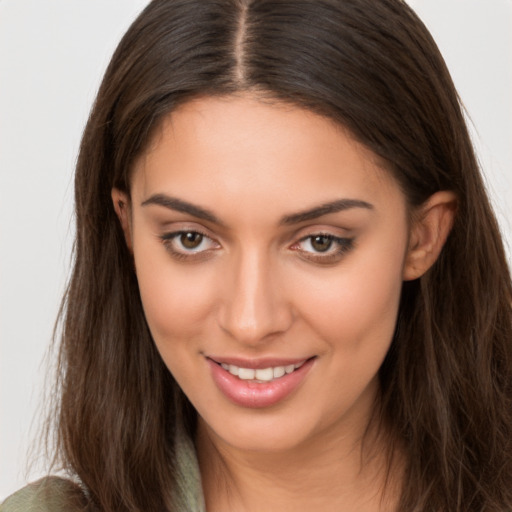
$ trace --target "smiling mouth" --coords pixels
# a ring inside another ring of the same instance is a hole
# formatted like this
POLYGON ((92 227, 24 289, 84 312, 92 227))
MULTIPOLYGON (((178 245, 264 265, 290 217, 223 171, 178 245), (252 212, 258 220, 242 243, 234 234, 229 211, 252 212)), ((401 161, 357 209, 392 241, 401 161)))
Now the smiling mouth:
POLYGON ((273 406, 284 400, 302 385, 314 364, 316 356, 302 359, 296 358, 292 359, 276 358, 246 359, 234 357, 210 357, 205 357, 209 365, 213 381, 224 396, 238 406, 249 408, 264 408, 273 406))
POLYGON ((216 363, 232 375, 241 380, 250 381, 258 383, 266 383, 271 382, 284 376, 292 373, 304 365, 307 360, 306 359, 298 363, 281 366, 276 366, 260 369, 246 368, 231 364, 223 363, 216 363))

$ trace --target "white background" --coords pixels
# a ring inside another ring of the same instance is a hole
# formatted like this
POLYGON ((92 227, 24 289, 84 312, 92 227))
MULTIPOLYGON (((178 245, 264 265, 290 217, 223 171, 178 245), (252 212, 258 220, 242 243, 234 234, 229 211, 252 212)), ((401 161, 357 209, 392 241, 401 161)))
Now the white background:
MULTIPOLYGON (((44 373, 43 358, 50 341, 54 322, 67 274, 73 236, 72 211, 72 175, 81 133, 102 74, 118 40, 147 0, 0 0, 0 500, 40 473, 36 470, 27 475, 25 471, 30 442, 39 428, 37 413, 43 387, 44 373)), ((435 37, 444 55, 472 121, 474 137, 507 243, 512 239, 512 0, 410 0, 435 37)))

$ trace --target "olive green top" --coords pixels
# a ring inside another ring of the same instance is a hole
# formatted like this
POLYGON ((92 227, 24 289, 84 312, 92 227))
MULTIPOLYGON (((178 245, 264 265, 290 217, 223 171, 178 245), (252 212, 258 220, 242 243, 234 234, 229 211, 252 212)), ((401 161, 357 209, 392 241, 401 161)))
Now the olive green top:
POLYGON ((80 488, 70 481, 62 478, 54 477, 47 477, 25 487, 6 499, 0 506, 0 512, 63 512, 69 510, 69 512, 87 510, 87 501, 80 488))
MULTIPOLYGON (((0 506, 0 512, 97 512, 96 508, 89 504, 86 495, 78 485, 66 479, 58 477, 47 477, 21 489, 6 499, 0 506)), ((177 459, 177 485, 175 491, 176 512, 205 512, 205 507, 200 478, 200 474, 195 449, 192 442, 186 434, 178 434, 176 447, 177 459)))

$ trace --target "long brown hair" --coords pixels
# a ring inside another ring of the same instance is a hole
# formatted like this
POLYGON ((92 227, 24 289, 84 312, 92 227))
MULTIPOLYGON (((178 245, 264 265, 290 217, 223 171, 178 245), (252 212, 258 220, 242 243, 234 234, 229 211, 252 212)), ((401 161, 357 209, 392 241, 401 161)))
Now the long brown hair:
POLYGON ((400 511, 512 511, 512 286, 498 227, 487 198, 454 86, 438 49, 425 27, 403 0, 153 0, 140 15, 120 42, 106 73, 84 133, 76 170, 76 234, 74 268, 63 308, 59 365, 58 452, 62 464, 83 483, 93 503, 106 512, 172 510, 170 492, 174 480, 173 437, 177 418, 183 413, 181 392, 156 351, 143 314, 133 264, 110 200, 112 186, 129 192, 130 174, 135 158, 143 152, 161 119, 183 102, 200 95, 222 95, 253 90, 276 100, 289 102, 328 117, 348 129, 362 143, 386 161, 413 210, 438 190, 451 190, 458 196, 458 210, 453 229, 438 261, 424 277, 404 285, 395 338, 381 370, 381 410, 392 425, 394 439, 406 448, 407 462, 400 511))

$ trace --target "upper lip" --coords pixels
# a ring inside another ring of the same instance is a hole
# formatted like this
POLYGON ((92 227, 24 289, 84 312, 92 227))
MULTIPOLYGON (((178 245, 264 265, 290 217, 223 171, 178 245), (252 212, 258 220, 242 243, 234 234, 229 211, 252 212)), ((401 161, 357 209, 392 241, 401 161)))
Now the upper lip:
POLYGON ((205 356, 209 359, 218 364, 223 364, 234 365, 242 368, 255 369, 263 369, 271 367, 285 366, 302 363, 312 358, 311 357, 295 358, 270 357, 258 358, 253 358, 249 359, 240 357, 218 356, 205 356))

